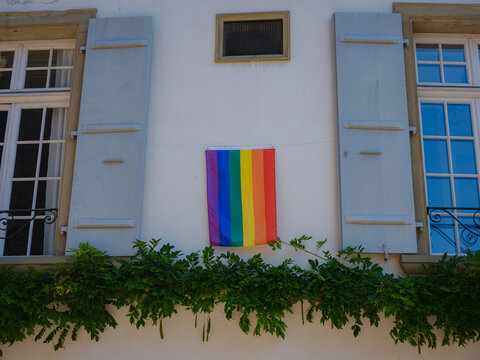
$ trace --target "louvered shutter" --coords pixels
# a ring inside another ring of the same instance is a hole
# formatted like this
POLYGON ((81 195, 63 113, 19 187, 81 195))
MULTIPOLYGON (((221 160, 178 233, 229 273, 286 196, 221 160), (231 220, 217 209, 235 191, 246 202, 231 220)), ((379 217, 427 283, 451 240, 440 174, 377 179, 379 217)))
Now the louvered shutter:
POLYGON ((335 13, 334 18, 337 118, 337 135, 339 171, 340 231, 342 247, 362 245, 366 252, 379 253, 386 251, 394 253, 410 253, 417 252, 408 121, 401 18, 400 14, 378 13, 335 13))
POLYGON ((126 18, 105 18, 91 19, 89 24, 79 122, 69 222, 67 236, 67 249, 77 247, 80 242, 87 242, 112 255, 128 255, 133 253, 131 242, 140 237, 145 140, 148 110, 151 57, 152 17, 128 17, 126 18))

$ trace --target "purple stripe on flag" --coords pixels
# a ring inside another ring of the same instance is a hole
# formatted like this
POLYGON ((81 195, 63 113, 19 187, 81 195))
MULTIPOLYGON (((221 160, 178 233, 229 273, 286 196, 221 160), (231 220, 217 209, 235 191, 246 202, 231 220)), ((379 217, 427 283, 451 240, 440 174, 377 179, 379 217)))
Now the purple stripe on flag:
POLYGON ((206 150, 206 158, 207 180, 207 194, 208 212, 209 226, 210 244, 218 246, 220 244, 219 227, 219 212, 218 189, 218 182, 217 159, 217 150, 206 150))

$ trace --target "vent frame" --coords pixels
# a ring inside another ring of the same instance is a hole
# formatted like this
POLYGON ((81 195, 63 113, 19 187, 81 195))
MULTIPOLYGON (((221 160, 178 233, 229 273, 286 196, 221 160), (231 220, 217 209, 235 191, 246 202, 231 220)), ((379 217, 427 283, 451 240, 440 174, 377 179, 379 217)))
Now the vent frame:
POLYGON ((282 11, 278 12, 239 13, 233 14, 216 14, 216 29, 215 52, 215 62, 219 63, 230 62, 241 62, 264 61, 286 61, 290 60, 290 23, 289 19, 290 15, 289 11, 282 11), (270 20, 282 20, 282 44, 283 50, 281 54, 244 55, 226 56, 224 55, 224 31, 225 23, 235 22, 262 21, 267 21, 270 20))

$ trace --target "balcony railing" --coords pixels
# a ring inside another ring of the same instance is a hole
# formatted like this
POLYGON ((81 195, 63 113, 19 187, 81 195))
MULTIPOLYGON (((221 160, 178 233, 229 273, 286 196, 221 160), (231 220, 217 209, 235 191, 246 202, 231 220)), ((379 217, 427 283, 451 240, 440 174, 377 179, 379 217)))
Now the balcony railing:
POLYGON ((427 207, 427 212, 430 223, 430 229, 434 231, 450 244, 456 247, 457 243, 456 239, 458 239, 459 243, 464 245, 468 248, 474 247, 480 240, 480 208, 458 207, 427 207), (454 239, 443 229, 455 227, 454 236, 454 239))
POLYGON ((40 209, 20 209, 0 210, 0 240, 6 240, 14 237, 20 233, 35 220, 43 220, 43 224, 54 224, 57 218, 58 208, 42 208, 40 209), (16 230, 12 232, 7 231, 9 226, 12 226, 16 230))

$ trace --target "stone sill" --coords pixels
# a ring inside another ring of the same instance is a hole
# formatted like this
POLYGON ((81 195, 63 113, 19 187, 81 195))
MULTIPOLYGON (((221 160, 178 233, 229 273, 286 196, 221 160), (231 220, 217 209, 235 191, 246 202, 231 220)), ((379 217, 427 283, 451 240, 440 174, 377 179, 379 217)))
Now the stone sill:
POLYGON ((435 264, 442 259, 442 255, 407 255, 403 254, 400 258, 400 263, 403 270, 407 275, 426 275, 425 270, 424 272, 423 266, 427 266, 435 264))
MULTIPOLYGON (((50 270, 54 269, 57 264, 71 261, 71 256, 6 256, 4 257, 0 257, 0 266, 4 265, 9 266, 13 266, 15 271, 26 271, 31 268, 38 270, 50 270)), ((115 259, 114 260, 118 259, 129 260, 132 256, 115 256, 111 258, 115 259)))

